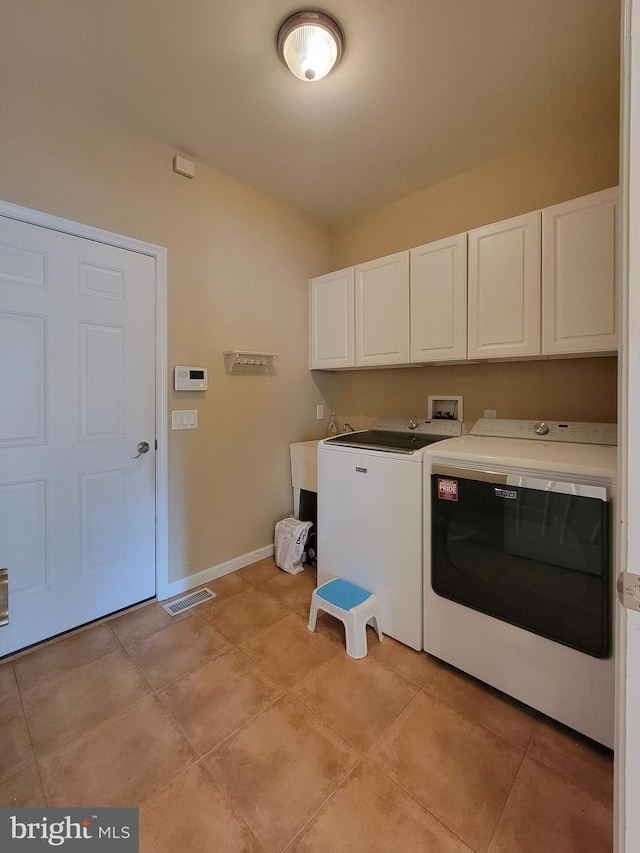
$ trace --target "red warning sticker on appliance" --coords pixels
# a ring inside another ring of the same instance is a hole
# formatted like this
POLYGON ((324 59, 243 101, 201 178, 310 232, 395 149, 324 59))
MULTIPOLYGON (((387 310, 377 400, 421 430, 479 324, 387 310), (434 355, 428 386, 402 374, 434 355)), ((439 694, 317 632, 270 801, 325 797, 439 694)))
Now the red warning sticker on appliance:
POLYGON ((438 478, 438 498, 441 500, 458 501, 458 481, 453 479, 438 478))

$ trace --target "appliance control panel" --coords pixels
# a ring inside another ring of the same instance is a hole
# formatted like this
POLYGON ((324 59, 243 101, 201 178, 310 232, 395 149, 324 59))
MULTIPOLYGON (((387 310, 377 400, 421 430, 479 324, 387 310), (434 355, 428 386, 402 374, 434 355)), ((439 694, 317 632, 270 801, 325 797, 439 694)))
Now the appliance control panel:
POLYGON ((462 421, 445 419, 403 418, 380 417, 371 425, 370 430, 410 433, 422 435, 440 435, 448 437, 457 437, 462 435, 464 430, 462 421))
POLYGON ((608 424, 562 421, 499 419, 491 419, 483 418, 478 420, 470 430, 470 434, 474 435, 505 438, 517 438, 547 441, 591 444, 613 446, 617 446, 617 424, 608 424))

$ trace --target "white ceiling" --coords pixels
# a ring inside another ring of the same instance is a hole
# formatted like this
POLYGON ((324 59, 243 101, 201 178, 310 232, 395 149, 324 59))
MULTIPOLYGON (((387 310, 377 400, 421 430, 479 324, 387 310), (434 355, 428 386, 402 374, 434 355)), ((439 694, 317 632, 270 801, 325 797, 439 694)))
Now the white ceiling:
POLYGON ((338 19, 346 36, 343 61, 327 79, 310 84, 295 79, 279 60, 274 37, 283 18, 301 7, 295 0, 0 0, 0 86, 20 79, 52 93, 62 90, 90 103, 179 150, 329 223, 371 210, 520 147, 562 125, 614 118, 618 107, 619 1, 615 0, 331 0, 319 5, 338 19))

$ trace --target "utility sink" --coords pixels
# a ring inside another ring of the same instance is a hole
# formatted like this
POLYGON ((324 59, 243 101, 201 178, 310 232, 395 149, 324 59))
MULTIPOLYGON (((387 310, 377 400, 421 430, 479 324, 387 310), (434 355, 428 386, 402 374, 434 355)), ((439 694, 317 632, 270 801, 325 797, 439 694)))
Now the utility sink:
POLYGON ((294 500, 294 516, 298 518, 300 505, 300 491, 303 490, 317 493, 317 454, 318 440, 290 443, 291 478, 294 500))

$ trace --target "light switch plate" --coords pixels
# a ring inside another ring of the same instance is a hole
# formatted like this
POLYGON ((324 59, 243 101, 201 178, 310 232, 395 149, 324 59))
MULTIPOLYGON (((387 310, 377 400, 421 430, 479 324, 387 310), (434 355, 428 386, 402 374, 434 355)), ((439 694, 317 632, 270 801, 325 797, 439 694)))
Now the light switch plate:
POLYGON ((171 426, 172 430, 197 429, 198 427, 198 410, 172 410, 172 419, 171 426))

